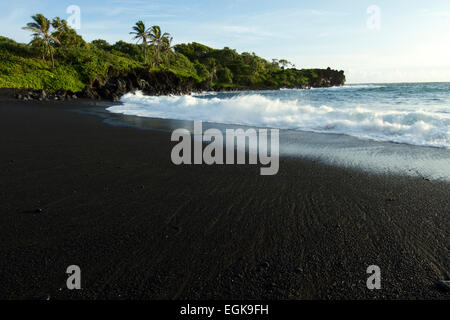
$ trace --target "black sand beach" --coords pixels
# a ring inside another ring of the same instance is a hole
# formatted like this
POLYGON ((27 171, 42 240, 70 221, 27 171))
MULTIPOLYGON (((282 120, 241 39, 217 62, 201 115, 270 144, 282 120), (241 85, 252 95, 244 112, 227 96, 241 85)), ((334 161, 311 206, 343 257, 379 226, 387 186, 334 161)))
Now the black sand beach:
POLYGON ((377 176, 358 171, 328 166, 313 161, 285 158, 280 160, 280 170, 277 176, 259 176, 259 166, 174 166, 170 159, 170 133, 111 126, 103 123, 101 117, 76 113, 69 110, 88 106, 89 102, 22 102, 5 99, 0 102, 0 299, 345 299, 450 299, 449 293, 439 288, 438 281, 449 278, 449 239, 450 187, 448 183, 399 176, 377 176), (82 269, 82 291, 66 290, 66 267, 76 264, 82 269), (368 265, 379 265, 382 273, 382 289, 371 291, 366 286, 368 265))

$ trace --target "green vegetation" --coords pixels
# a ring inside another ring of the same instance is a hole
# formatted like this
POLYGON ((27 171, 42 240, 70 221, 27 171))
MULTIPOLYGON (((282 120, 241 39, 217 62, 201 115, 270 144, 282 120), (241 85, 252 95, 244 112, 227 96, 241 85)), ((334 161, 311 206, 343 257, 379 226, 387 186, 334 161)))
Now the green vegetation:
POLYGON ((162 32, 160 26, 153 26, 147 29, 142 21, 137 22, 130 33, 139 42, 135 44, 122 41, 111 44, 104 40, 100 39, 87 43, 65 21, 57 17, 51 21, 40 14, 36 14, 24 29, 32 31, 32 41, 27 45, 18 43, 5 37, 0 37, 0 88, 44 89, 53 92, 62 90, 66 91, 79 92, 95 83, 103 83, 111 72, 122 72, 134 69, 145 69, 151 72, 163 71, 172 73, 179 78, 192 78, 204 88, 272 88, 340 85, 346 81, 343 71, 311 69, 297 70, 294 65, 284 59, 269 62, 253 53, 239 53, 227 47, 223 49, 214 49, 198 43, 180 44, 173 47, 170 34, 162 32))

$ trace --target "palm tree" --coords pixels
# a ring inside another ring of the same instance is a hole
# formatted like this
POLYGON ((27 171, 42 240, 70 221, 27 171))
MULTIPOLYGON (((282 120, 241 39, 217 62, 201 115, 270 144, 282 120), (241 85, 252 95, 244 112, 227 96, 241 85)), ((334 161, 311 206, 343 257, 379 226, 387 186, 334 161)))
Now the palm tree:
POLYGON ((46 55, 50 53, 52 64, 52 68, 56 67, 55 66, 54 61, 52 44, 60 43, 58 39, 52 34, 51 29, 51 22, 41 14, 37 14, 32 16, 33 22, 28 23, 26 27, 22 29, 27 30, 34 32, 32 33, 33 39, 30 43, 31 44, 42 42, 43 48, 43 55, 44 61, 46 55))
POLYGON ((144 56, 144 63, 146 63, 147 59, 147 41, 149 34, 148 36, 149 31, 147 30, 145 25, 143 21, 139 21, 131 28, 135 31, 129 33, 135 35, 133 39, 138 41, 136 42, 142 41, 142 48, 144 56))
POLYGON ((149 37, 151 38, 151 43, 156 46, 156 65, 159 66, 160 60, 160 55, 161 49, 166 45, 164 44, 169 44, 171 40, 169 40, 170 34, 168 33, 163 33, 163 35, 159 26, 152 26, 152 27, 149 33, 149 37))

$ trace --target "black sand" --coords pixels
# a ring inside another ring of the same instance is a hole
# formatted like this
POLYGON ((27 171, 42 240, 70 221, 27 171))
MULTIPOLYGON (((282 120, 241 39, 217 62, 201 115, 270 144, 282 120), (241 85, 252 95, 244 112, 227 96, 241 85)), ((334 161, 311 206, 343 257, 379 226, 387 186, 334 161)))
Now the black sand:
POLYGON ((258 166, 174 166, 169 158, 172 145, 169 133, 108 126, 99 117, 74 113, 67 110, 80 107, 81 103, 22 102, 2 100, 0 107, 0 299, 44 298, 59 299, 225 299, 384 299, 450 299, 449 293, 437 287, 438 280, 449 278, 449 240, 450 184, 403 177, 376 176, 352 170, 332 167, 305 160, 281 158, 278 176, 260 177, 258 166), (82 269, 82 291, 66 290, 66 268, 74 263, 82 269), (369 291, 366 286, 366 268, 370 265, 379 265, 382 273, 382 290, 369 291))

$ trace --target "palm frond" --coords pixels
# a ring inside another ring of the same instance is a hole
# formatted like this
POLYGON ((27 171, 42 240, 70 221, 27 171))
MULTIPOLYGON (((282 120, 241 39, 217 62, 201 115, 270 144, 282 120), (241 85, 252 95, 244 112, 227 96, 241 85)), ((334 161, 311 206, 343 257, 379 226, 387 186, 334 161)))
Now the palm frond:
POLYGON ((23 27, 22 29, 34 32, 33 37, 36 34, 41 34, 43 33, 41 29, 32 27, 27 26, 29 27, 23 27))
POLYGON ((31 22, 29 23, 27 23, 27 27, 25 28, 29 28, 40 29, 42 28, 39 24, 31 22))

